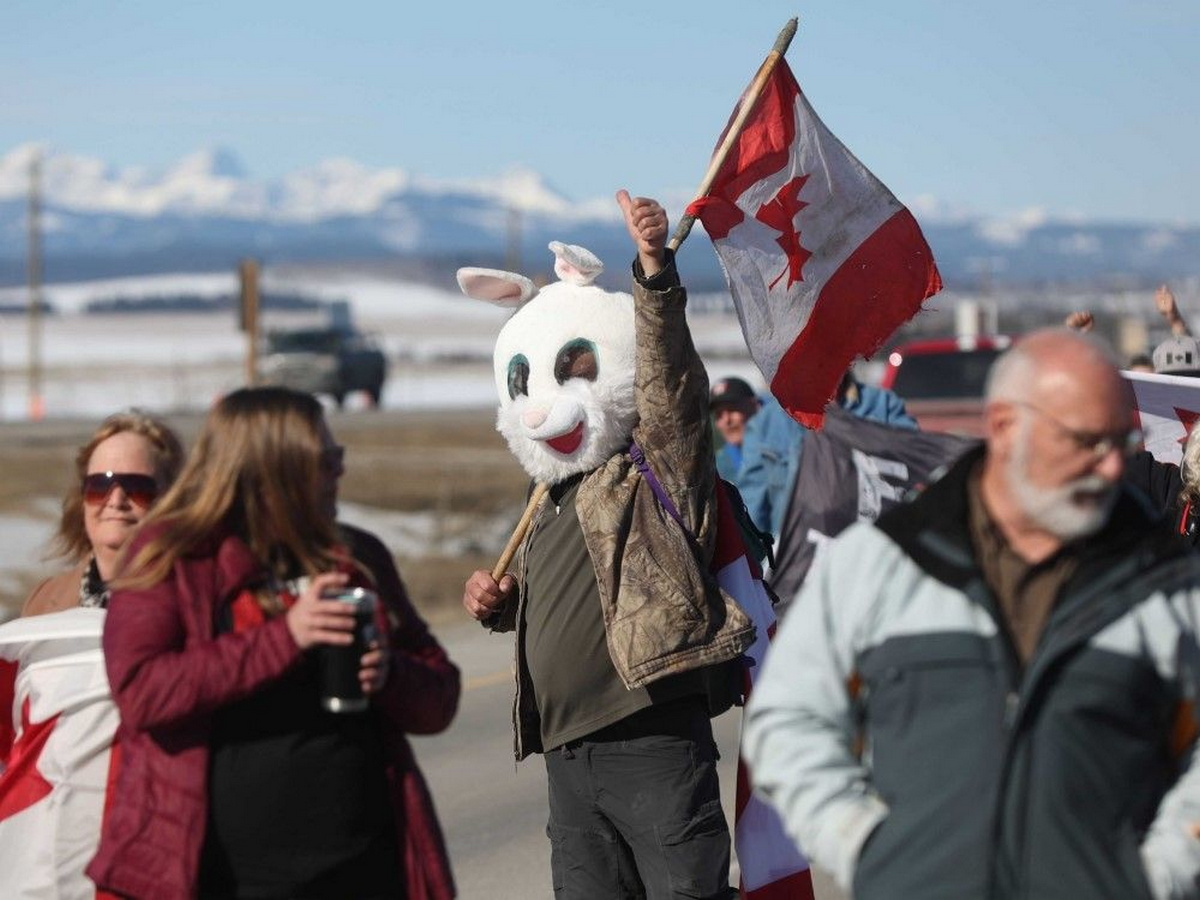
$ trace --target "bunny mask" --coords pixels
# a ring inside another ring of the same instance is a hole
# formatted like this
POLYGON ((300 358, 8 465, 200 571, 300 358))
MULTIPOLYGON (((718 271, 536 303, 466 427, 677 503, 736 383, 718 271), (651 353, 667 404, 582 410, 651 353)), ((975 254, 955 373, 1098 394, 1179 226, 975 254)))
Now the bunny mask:
POLYGON ((500 403, 496 426, 525 471, 536 481, 551 484, 596 468, 629 444, 638 416, 634 398, 634 303, 631 295, 605 291, 592 283, 604 268, 599 259, 583 248, 553 241, 549 246, 556 258, 555 271, 560 280, 539 290, 524 276, 491 269, 463 268, 457 274, 459 284, 466 296, 517 309, 499 333, 494 353, 494 374, 500 403))

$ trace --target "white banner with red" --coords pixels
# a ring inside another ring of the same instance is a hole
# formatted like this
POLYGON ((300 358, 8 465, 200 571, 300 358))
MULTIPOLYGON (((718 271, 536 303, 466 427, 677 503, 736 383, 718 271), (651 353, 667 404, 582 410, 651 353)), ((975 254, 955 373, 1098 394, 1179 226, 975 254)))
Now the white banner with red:
MULTIPOLYGON (((740 896, 746 900, 813 900, 814 896, 809 864, 785 831, 777 812, 751 790, 748 768, 739 756, 734 819, 734 843, 740 870, 740 896)), ((723 590, 735 599, 756 625, 756 640, 746 653, 747 668, 744 692, 749 697, 775 631, 776 617, 757 562, 748 556, 727 494, 719 484, 717 540, 711 568, 723 590)))
POLYGON ((76 608, 57 613, 13 620, 0 626, 0 895, 7 900, 94 900, 98 891, 83 871, 97 847, 107 791, 112 741, 119 718, 110 695, 100 642, 105 612, 97 609, 76 608))
POLYGON ((1124 375, 1133 388, 1140 426, 1143 430, 1145 447, 1159 461, 1180 464, 1184 444, 1200 413, 1200 378, 1125 371, 1124 375))

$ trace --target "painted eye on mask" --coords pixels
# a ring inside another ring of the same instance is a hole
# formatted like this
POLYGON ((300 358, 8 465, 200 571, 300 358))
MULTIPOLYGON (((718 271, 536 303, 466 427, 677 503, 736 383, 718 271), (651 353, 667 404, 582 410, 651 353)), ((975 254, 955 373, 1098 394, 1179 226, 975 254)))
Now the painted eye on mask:
POLYGON ((518 353, 509 360, 507 378, 507 388, 510 399, 515 400, 518 395, 528 395, 528 382, 530 369, 528 361, 524 355, 518 353))
POLYGON ((559 350, 555 360, 554 373, 557 383, 562 384, 573 378, 581 378, 593 382, 598 376, 598 362, 594 344, 586 339, 578 338, 568 342, 559 350))

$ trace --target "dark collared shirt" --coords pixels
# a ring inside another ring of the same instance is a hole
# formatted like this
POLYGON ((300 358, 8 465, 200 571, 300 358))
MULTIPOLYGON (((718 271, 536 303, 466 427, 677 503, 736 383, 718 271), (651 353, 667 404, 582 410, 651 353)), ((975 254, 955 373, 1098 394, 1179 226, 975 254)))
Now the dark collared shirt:
POLYGON ((982 499, 980 487, 982 462, 973 469, 968 484, 969 530, 976 557, 985 579, 998 601, 1010 637, 1022 664, 1028 663, 1036 648, 1047 620, 1064 585, 1077 568, 1079 560, 1079 543, 1069 543, 1045 560, 1032 565, 1013 550, 988 512, 982 499))

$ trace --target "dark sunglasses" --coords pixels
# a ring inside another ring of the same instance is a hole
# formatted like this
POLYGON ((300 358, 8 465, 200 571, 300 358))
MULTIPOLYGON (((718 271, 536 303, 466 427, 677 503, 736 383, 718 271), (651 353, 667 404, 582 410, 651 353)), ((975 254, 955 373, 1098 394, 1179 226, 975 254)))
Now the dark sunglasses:
POLYGON ((119 485, 128 499, 137 506, 149 507, 157 497, 159 492, 157 483, 154 477, 148 475, 107 471, 85 475, 82 488, 85 503, 98 506, 104 503, 115 486, 119 485))

